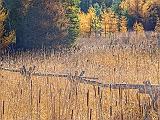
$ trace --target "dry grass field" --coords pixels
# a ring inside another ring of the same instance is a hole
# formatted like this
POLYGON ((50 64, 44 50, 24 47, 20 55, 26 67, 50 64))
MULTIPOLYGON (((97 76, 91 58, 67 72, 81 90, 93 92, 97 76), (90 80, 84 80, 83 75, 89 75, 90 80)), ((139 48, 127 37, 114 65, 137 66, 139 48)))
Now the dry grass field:
MULTIPOLYGON (((73 81, 69 81, 68 78, 49 77, 37 76, 31 76, 31 78, 24 76, 19 73, 15 73, 7 71, 0 70, 0 120, 160 120, 160 110, 156 111, 153 109, 149 95, 138 93, 138 90, 122 90, 124 89, 115 90, 108 88, 103 88, 92 85, 80 83, 73 81)), ((121 35, 117 36, 112 36, 108 39, 104 38, 81 38, 77 45, 81 48, 67 52, 56 53, 52 50, 49 55, 46 51, 18 52, 11 55, 10 54, 3 56, 3 59, 1 63, 3 67, 10 68, 20 68, 24 65, 27 68, 36 66, 35 71, 42 72, 56 73, 61 74, 66 73, 74 75, 76 70, 79 75, 82 71, 86 71, 84 76, 98 78, 98 81, 104 83, 122 83, 143 84, 143 81, 150 80, 152 84, 159 84, 160 80, 160 56, 158 46, 157 38, 151 32, 149 37, 140 35, 135 37, 133 34, 125 37, 121 35), (127 40, 127 42, 121 40, 127 40)), ((160 108, 159 104, 157 107, 160 108)))

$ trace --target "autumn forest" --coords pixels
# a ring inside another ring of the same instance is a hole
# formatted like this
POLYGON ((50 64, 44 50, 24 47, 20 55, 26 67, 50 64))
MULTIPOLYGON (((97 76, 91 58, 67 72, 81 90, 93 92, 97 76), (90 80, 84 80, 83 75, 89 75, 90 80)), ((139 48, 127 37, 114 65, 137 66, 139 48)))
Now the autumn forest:
POLYGON ((1 0, 0 22, 0 26, 1 50, 11 46, 15 48, 38 48, 44 46, 55 48, 60 47, 70 47, 75 43, 76 39, 82 36, 84 37, 99 36, 104 37, 108 34, 113 34, 119 32, 123 33, 126 32, 130 32, 134 31, 138 32, 147 31, 160 31, 160 0, 1 0))

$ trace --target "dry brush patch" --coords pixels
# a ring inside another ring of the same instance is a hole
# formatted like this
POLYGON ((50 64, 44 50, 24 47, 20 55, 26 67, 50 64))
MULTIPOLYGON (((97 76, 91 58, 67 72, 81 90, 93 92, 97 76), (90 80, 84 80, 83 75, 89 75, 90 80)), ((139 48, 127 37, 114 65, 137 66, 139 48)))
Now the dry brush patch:
MULTIPOLYGON (((148 118, 158 120, 158 114, 152 109, 151 100, 149 96, 144 94, 140 94, 137 90, 114 90, 107 88, 103 88, 95 86, 69 81, 65 78, 33 76, 30 78, 20 75, 22 74, 8 72, 1 70, 0 73, 0 119, 5 120, 23 120, 27 119, 40 120, 101 120, 116 120, 120 119, 129 120, 142 120, 148 117, 148 118)), ((89 44, 85 46, 83 44, 82 49, 76 51, 56 53, 52 50, 49 57, 47 51, 25 52, 20 52, 13 55, 8 54, 7 56, 3 56, 2 66, 13 68, 21 68, 24 64, 27 68, 30 66, 36 66, 35 71, 43 72, 64 73, 68 73, 75 74, 75 70, 79 73, 85 70, 85 76, 94 77, 98 77, 100 82, 109 83, 125 83, 142 84, 146 80, 150 80, 152 84, 159 84, 159 79, 160 75, 159 70, 159 59, 160 57, 158 48, 155 49, 146 47, 126 46, 116 45, 106 46, 103 42, 99 45, 97 44, 93 46, 89 44)))
POLYGON ((140 94, 135 90, 114 90, 110 89, 102 88, 95 86, 74 82, 70 82, 67 80, 62 78, 46 77, 36 77, 34 76, 29 79, 23 77, 19 74, 13 74, 2 71, 1 72, 3 76, 8 75, 5 77, 1 78, 1 92, 0 96, 1 104, 1 119, 8 120, 16 119, 21 120, 30 119, 37 120, 35 119, 49 120, 47 119, 54 120, 71 120, 69 119, 78 120, 91 120, 106 119, 104 120, 111 119, 116 120, 121 119, 132 120, 143 119, 147 116, 157 119, 157 115, 151 107, 151 101, 149 96, 140 94), (144 109, 146 105, 147 109, 144 109))

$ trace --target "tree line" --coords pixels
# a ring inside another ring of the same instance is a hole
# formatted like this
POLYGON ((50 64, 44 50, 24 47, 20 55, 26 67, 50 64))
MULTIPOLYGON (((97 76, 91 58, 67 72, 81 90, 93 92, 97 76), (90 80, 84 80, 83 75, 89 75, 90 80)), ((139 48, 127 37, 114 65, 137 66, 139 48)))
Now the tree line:
POLYGON ((56 49, 73 46, 75 41, 77 37, 81 35, 85 35, 89 36, 93 33, 97 34, 98 33, 106 35, 107 33, 122 32, 126 32, 134 30, 139 32, 144 30, 149 31, 155 30, 159 33, 160 17, 160 0, 0 0, 0 49, 2 49, 12 45, 17 48, 21 48, 28 49, 32 48, 51 47, 56 49))

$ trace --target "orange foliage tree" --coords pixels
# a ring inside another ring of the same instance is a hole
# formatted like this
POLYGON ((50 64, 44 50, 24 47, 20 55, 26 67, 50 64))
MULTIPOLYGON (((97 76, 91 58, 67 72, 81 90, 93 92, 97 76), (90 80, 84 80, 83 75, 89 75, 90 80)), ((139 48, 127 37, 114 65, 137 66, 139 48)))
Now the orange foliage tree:
POLYGON ((120 32, 127 32, 127 18, 124 16, 122 16, 120 20, 120 32))
POLYGON ((111 25, 110 22, 111 24, 111 20, 110 16, 111 16, 109 12, 105 11, 104 11, 102 15, 102 29, 104 32, 106 38, 106 34, 110 32, 111 25))
POLYGON ((90 16, 82 12, 79 14, 80 26, 80 34, 83 35, 86 33, 89 33, 91 28, 91 23, 90 16))
POLYGON ((119 28, 118 27, 119 22, 118 17, 115 13, 112 12, 111 15, 111 21, 112 19, 111 26, 111 31, 112 33, 117 32, 118 32, 119 28))
POLYGON ((109 10, 110 11, 104 11, 102 15, 102 30, 104 31, 105 35, 105 37, 107 33, 111 33, 118 32, 118 27, 119 21, 117 15, 113 12, 109 10))
POLYGON ((145 0, 123 0, 120 5, 121 8, 125 10, 129 10, 128 11, 130 15, 138 16, 142 14, 142 10, 145 3, 145 0))
POLYGON ((101 29, 101 24, 100 20, 98 16, 96 16, 96 12, 94 8, 92 7, 90 7, 88 11, 88 13, 82 13, 84 12, 79 13, 80 25, 80 33, 81 35, 85 35, 87 33, 89 37, 94 30, 95 34, 96 34, 99 29, 101 29))

